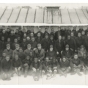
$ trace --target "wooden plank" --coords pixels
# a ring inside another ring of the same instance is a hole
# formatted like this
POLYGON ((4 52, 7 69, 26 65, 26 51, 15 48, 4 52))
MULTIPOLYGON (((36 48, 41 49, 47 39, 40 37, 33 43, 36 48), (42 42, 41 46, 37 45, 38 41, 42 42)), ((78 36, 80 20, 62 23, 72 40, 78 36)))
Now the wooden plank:
POLYGON ((71 23, 67 9, 61 9, 62 22, 62 24, 71 24, 71 23))
POLYGON ((12 11, 12 9, 11 8, 7 8, 2 17, 0 21, 0 23, 7 23, 9 18, 12 11))
POLYGON ((47 23, 52 24, 52 12, 51 11, 47 11, 47 23))
POLYGON ((53 24, 61 24, 61 18, 60 11, 58 10, 54 10, 53 13, 53 24))
POLYGON ((44 23, 48 23, 47 16, 47 9, 45 7, 44 12, 44 23))
POLYGON ((6 9, 7 8, 0 8, 0 19, 1 19, 6 9))
POLYGON ((37 9, 36 12, 35 23, 43 23, 43 14, 44 10, 41 8, 37 9))
POLYGON ((86 8, 83 7, 82 10, 84 14, 88 21, 88 13, 86 9, 86 8))
POLYGON ((9 23, 15 23, 17 19, 20 9, 21 8, 16 8, 12 10, 14 11, 13 12, 8 22, 9 23))
POLYGON ((82 24, 87 24, 88 22, 88 21, 83 13, 81 9, 76 9, 77 13, 82 24))
POLYGON ((28 11, 27 20, 26 18, 26 23, 34 23, 35 13, 35 9, 29 9, 28 11))
POLYGON ((75 11, 75 9, 68 9, 70 16, 72 24, 79 24, 80 22, 75 11))
POLYGON ((20 14, 19 15, 19 19, 18 17, 17 23, 25 23, 26 19, 27 12, 28 8, 22 8, 20 14))

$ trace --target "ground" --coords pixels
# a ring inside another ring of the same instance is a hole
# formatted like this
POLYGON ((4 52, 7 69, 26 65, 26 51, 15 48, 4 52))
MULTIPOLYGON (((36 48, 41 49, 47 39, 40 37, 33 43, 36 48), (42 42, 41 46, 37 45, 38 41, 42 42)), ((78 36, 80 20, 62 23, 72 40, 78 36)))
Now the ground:
POLYGON ((8 81, 4 81, 0 79, 0 84, 4 84, 4 85, 8 84, 9 86, 9 84, 14 85, 12 84, 17 85, 32 85, 37 84, 38 86, 38 84, 42 85, 46 84, 55 85, 53 84, 59 85, 57 84, 62 85, 69 85, 67 84, 71 85, 75 85, 73 84, 78 85, 87 85, 88 84, 87 80, 88 82, 88 75, 84 75, 80 76, 76 74, 74 75, 72 75, 68 74, 67 77, 62 76, 58 75, 55 76, 57 77, 54 77, 48 80, 46 80, 46 76, 45 76, 38 81, 34 81, 33 77, 31 76, 27 76, 26 78, 23 76, 21 76, 19 77, 15 75, 15 76, 11 78, 12 79, 8 81))

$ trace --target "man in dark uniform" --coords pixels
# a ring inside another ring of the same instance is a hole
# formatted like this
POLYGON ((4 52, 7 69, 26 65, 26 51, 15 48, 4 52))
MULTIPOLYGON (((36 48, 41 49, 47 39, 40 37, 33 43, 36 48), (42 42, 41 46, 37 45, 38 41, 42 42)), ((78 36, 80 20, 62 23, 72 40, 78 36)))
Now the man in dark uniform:
POLYGON ((41 32, 37 32, 36 40, 37 44, 40 43, 41 43, 42 37, 41 33, 42 34, 41 32))
POLYGON ((10 44, 7 44, 6 47, 6 49, 2 52, 6 53, 6 57, 7 55, 11 56, 9 57, 12 58, 13 52, 14 51, 10 48, 10 44))
POLYGON ((31 40, 29 36, 28 35, 26 39, 27 45, 31 43, 31 40))
POLYGON ((31 44, 29 44, 28 43, 27 48, 24 52, 25 57, 28 56, 31 58, 29 59, 33 61, 34 57, 34 52, 31 47, 31 44))
POLYGON ((18 55, 16 53, 12 62, 13 68, 14 73, 16 73, 19 77, 21 75, 22 63, 22 62, 18 55))
POLYGON ((81 33, 79 31, 78 34, 76 41, 77 48, 81 48, 80 47, 82 44, 82 40, 81 33))
POLYGON ((59 30, 55 32, 55 36, 54 39, 57 40, 58 38, 59 35, 60 37, 60 28, 57 29, 59 30))
POLYGON ((12 30, 11 33, 10 38, 12 43, 13 41, 14 43, 15 35, 14 30, 12 30))
POLYGON ((67 37, 66 44, 68 44, 70 48, 74 53, 76 49, 76 41, 74 39, 73 40, 69 34, 67 37))
POLYGON ((32 62, 30 58, 31 57, 27 55, 23 61, 23 67, 24 77, 27 77, 28 73, 29 73, 31 64, 32 62))
POLYGON ((17 38, 15 38, 13 43, 12 46, 12 50, 15 50, 16 49, 16 45, 19 44, 17 38))
POLYGON ((53 58, 57 58, 56 55, 56 53, 53 48, 53 45, 50 45, 50 49, 49 50, 46 54, 47 57, 49 57, 49 60, 53 60, 53 58))
POLYGON ((64 45, 65 47, 64 41, 63 41, 61 36, 58 36, 58 40, 56 40, 55 45, 55 49, 58 55, 59 54, 61 58, 61 51, 65 50, 64 49, 64 45))
POLYGON ((31 65, 31 68, 34 80, 37 81, 39 80, 40 74, 40 61, 39 63, 38 58, 35 57, 34 60, 31 65))
POLYGON ((31 40, 31 46, 33 50, 35 50, 37 46, 37 43, 34 37, 32 37, 31 40))
POLYGON ((44 48, 43 50, 41 44, 37 44, 37 49, 35 51, 35 55, 38 59, 38 61, 42 62, 40 61, 44 60, 45 54, 44 48))
POLYGON ((20 56, 19 55, 20 48, 19 44, 16 44, 16 48, 13 52, 13 59, 15 56, 16 55, 20 56))
POLYGON ((21 44, 21 46, 23 50, 23 51, 27 49, 27 43, 25 38, 23 38, 23 40, 21 44))
MULTIPOLYGON (((49 46, 51 45, 55 46, 55 42, 54 37, 53 35, 50 35, 49 46)), ((54 48, 55 48, 55 47, 54 46, 54 48)))
POLYGON ((72 70, 71 74, 76 74, 77 72, 78 75, 82 75, 80 72, 82 68, 82 63, 80 59, 81 58, 79 58, 77 53, 75 53, 74 56, 71 61, 71 68, 72 70))
POLYGON ((45 32, 43 34, 43 38, 45 38, 45 36, 47 33, 49 37, 48 28, 45 28, 45 32))
POLYGON ((5 80, 10 80, 11 76, 12 64, 12 63, 9 56, 5 56, 7 57, 1 61, 2 74, 2 79, 5 80))
POLYGON ((69 73, 71 69, 70 64, 70 62, 64 55, 60 61, 60 66, 59 73, 60 75, 64 75, 66 78, 67 74, 68 73, 69 73))
POLYGON ((42 48, 46 51, 50 50, 49 49, 49 37, 47 33, 45 36, 45 38, 43 38, 41 42, 42 46, 42 48))
POLYGON ((62 51, 61 56, 63 57, 64 56, 69 60, 70 60, 73 54, 73 52, 74 51, 70 50, 69 45, 66 45, 65 47, 65 51, 62 51))

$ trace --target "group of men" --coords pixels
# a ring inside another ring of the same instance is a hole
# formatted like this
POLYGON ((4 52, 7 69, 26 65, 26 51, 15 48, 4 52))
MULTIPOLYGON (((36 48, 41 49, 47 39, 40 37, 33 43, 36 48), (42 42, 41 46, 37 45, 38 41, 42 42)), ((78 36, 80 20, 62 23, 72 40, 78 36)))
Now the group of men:
POLYGON ((54 77, 57 74, 61 75, 59 76, 64 76, 66 77, 68 73, 72 75, 75 74, 82 75, 81 72, 87 74, 88 68, 88 29, 84 30, 85 29, 81 28, 77 30, 74 28, 73 30, 67 29, 60 29, 59 27, 58 31, 54 31, 52 28, 50 33, 48 32, 48 28, 45 28, 44 34, 40 29, 37 33, 35 33, 34 30, 32 30, 29 29, 25 32, 21 30, 21 27, 20 27, 16 30, 15 31, 9 28, 6 29, 8 30, 2 29, 0 29, 0 72, 1 76, 0 78, 4 80, 11 80, 9 79, 15 75, 13 74, 17 74, 18 76, 23 75, 26 77, 31 74, 36 81, 44 75, 46 75, 47 79, 54 77))

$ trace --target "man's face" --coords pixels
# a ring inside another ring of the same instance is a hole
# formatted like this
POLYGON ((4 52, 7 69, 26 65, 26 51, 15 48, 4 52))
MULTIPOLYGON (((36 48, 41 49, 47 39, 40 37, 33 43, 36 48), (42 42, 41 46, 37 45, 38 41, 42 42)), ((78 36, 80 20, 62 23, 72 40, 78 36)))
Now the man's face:
POLYGON ((74 59, 78 59, 78 55, 74 55, 74 59))
POLYGON ((17 44, 16 46, 16 50, 19 50, 19 46, 17 44))
POLYGON ((63 62, 67 61, 66 60, 65 56, 63 59, 63 62))
POLYGON ((29 43, 27 46, 27 49, 31 49, 31 45, 29 43))
POLYGON ((53 36, 51 36, 50 39, 53 40, 53 36))
POLYGON ((7 46, 7 50, 10 50, 10 46, 7 46))
POLYGON ((8 38, 7 41, 10 42, 10 38, 8 38))
POLYGON ((26 39, 23 39, 23 42, 26 42, 26 39))
POLYGON ((45 38, 48 39, 48 35, 46 35, 45 38))
POLYGON ((70 36, 66 37, 69 39, 70 39, 70 36))
POLYGON ((38 47, 39 51, 41 49, 41 45, 39 45, 38 47))
POLYGON ((35 41, 35 38, 34 37, 30 40, 35 41))
POLYGON ((67 52, 69 49, 68 47, 65 48, 67 52))
POLYGON ((82 36, 81 35, 81 33, 78 33, 78 37, 82 36))
POLYGON ((36 35, 39 37, 42 35, 39 33, 36 35))
POLYGON ((85 33, 86 32, 82 31, 82 35, 85 35, 85 33))
POLYGON ((71 33, 71 36, 74 36, 74 33, 71 33))
POLYGON ((14 39, 14 42, 17 43, 17 39, 14 39))
POLYGON ((50 47, 50 51, 53 51, 53 47, 50 47))

